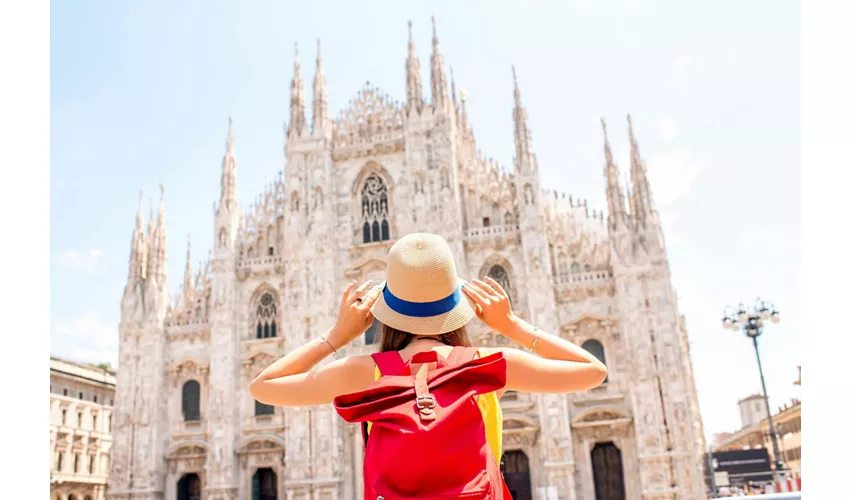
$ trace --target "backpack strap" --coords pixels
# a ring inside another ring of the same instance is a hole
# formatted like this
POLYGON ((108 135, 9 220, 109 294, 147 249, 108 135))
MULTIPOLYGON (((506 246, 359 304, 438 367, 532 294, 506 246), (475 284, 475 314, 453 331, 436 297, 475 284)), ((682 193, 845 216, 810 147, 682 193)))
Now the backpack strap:
POLYGON ((384 352, 373 353, 372 357, 378 368, 382 376, 407 375, 411 375, 409 368, 404 362, 398 351, 388 351, 384 352))
POLYGON ((447 359, 447 364, 450 366, 454 366, 463 364, 473 360, 478 353, 478 349, 474 347, 464 347, 456 346, 451 351, 447 359))
MULTIPOLYGON (((389 351, 385 352, 378 352, 371 355, 379 370, 382 376, 405 375, 410 375, 409 367, 405 364, 398 351, 389 351)), ((364 451, 368 440, 369 433, 368 422, 363 421, 361 425, 361 429, 364 445, 364 451)))

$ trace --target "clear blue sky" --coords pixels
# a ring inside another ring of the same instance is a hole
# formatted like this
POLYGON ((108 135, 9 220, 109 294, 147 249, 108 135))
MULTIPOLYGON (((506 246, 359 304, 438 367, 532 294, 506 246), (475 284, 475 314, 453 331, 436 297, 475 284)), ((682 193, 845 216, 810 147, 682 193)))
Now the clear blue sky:
POLYGON ((195 266, 210 248, 228 113, 234 116, 240 202, 250 203, 265 181, 284 167, 282 126, 287 117, 294 42, 299 42, 309 102, 317 38, 321 38, 332 115, 336 115, 367 80, 403 101, 408 19, 412 20, 427 95, 432 14, 436 16, 442 52, 468 98, 468 109, 480 147, 506 166, 513 156, 511 63, 516 66, 544 185, 587 199, 593 208, 605 208, 599 116, 605 116, 620 170, 628 168, 625 114, 631 112, 665 228, 674 282, 689 329, 702 414, 708 433, 738 428, 737 400, 760 390, 752 344, 744 337, 720 328, 722 306, 762 295, 778 304, 784 319, 762 338, 762 356, 773 407, 800 394, 792 385, 800 359, 800 53, 799 2, 788 0, 694 2, 627 0, 601 3, 583 0, 562 2, 442 2, 422 4, 391 2, 51 2, 51 352, 80 361, 116 361, 119 311, 139 190, 158 198, 158 183, 166 184, 170 285, 175 290, 182 280, 187 236, 191 232, 195 266))

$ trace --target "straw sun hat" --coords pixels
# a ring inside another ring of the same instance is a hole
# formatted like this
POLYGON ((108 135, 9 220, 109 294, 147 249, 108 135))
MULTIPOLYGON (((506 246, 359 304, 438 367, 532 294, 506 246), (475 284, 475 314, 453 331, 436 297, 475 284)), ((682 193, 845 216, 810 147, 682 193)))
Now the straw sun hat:
POLYGON ((395 329, 418 335, 437 335, 447 333, 466 325, 475 315, 475 303, 460 289, 464 281, 457 276, 454 259, 448 244, 442 237, 433 234, 415 233, 403 237, 392 246, 387 259, 386 278, 382 291, 371 309, 375 318, 382 323, 395 329))

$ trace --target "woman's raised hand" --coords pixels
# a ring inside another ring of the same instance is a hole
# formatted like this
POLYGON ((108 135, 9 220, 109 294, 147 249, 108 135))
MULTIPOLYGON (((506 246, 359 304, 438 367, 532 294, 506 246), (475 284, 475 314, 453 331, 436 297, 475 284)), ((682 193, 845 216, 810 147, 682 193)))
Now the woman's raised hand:
POLYGON ((485 277, 484 281, 476 279, 464 284, 462 290, 476 303, 476 314, 481 321, 494 330, 504 334, 513 326, 516 319, 512 311, 508 295, 498 283, 489 277, 485 277))
POLYGON ((372 279, 357 287, 357 281, 352 282, 347 288, 343 294, 336 323, 329 334, 328 340, 335 349, 339 349, 361 335, 366 329, 370 327, 374 319, 370 309, 378 297, 381 291, 380 287, 369 288, 372 283, 372 279))

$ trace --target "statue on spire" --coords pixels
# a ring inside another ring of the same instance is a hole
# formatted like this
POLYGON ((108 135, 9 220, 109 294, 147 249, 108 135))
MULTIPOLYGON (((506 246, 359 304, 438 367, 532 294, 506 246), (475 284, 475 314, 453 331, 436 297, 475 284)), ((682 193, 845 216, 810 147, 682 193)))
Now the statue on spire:
POLYGON ((431 71, 431 86, 433 106, 435 110, 447 110, 449 102, 448 95, 448 89, 446 73, 444 66, 443 58, 439 51, 439 42, 436 31, 436 24, 435 19, 432 15, 432 27, 433 31, 432 44, 431 71))
POLYGON ((630 143, 630 174, 633 185, 633 192, 635 211, 632 215, 640 225, 645 225, 650 217, 655 211, 650 186, 648 180, 646 166, 640 155, 637 141, 634 134, 631 116, 627 115, 628 132, 630 143))
POLYGON ((613 156, 607 134, 607 127, 604 118, 600 118, 603 133, 604 143, 605 165, 604 173, 606 181, 606 194, 608 205, 608 217, 609 227, 614 230, 626 227, 627 220, 623 195, 619 182, 619 170, 613 160, 613 156))
POLYGON ((191 237, 190 233, 187 237, 187 244, 186 265, 184 274, 183 293, 183 303, 185 308, 190 308, 194 298, 194 288, 192 280, 191 253, 191 237))
POLYGON ((412 110, 421 113, 423 103, 422 90, 422 86, 420 70, 420 64, 415 52, 415 46, 412 34, 412 22, 408 21, 409 36, 408 53, 408 57, 406 63, 406 79, 407 101, 407 111, 408 115, 412 110))
POLYGON ((527 123, 527 114, 521 103, 519 87, 515 68, 512 64, 512 70, 514 81, 514 110, 513 115, 514 125, 516 156, 516 162, 519 170, 523 170, 528 169, 532 170, 536 168, 535 161, 531 146, 531 135, 527 123))
POLYGON ((226 151, 222 161, 221 185, 220 190, 220 197, 218 209, 219 213, 223 209, 228 211, 235 207, 236 199, 235 195, 236 189, 236 162, 233 144, 233 120, 231 114, 228 117, 228 130, 226 144, 226 151))
POLYGON ((321 51, 321 41, 317 39, 316 73, 313 82, 313 134, 323 134, 330 137, 331 131, 331 124, 328 109, 328 93, 326 81, 323 69, 321 51))
POLYGON ((294 74, 291 84, 290 115, 289 128, 287 132, 287 137, 300 136, 306 126, 306 120, 305 113, 306 109, 304 91, 304 84, 301 76, 300 65, 300 58, 297 41, 295 47, 294 74))

